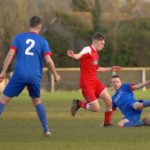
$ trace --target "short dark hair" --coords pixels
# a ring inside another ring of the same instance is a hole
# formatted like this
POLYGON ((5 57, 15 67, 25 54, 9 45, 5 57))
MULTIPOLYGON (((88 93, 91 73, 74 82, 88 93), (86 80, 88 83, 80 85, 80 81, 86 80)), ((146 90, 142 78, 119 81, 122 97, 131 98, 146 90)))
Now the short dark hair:
POLYGON ((38 16, 35 16, 31 17, 29 22, 29 26, 35 28, 33 27, 37 27, 40 23, 41 25, 42 21, 40 17, 38 16))
POLYGON ((112 75, 111 79, 112 77, 112 79, 115 78, 120 78, 120 76, 118 75, 112 75))
POLYGON ((97 40, 102 40, 100 41, 105 40, 105 37, 99 32, 95 32, 97 33, 94 33, 92 37, 92 41, 97 40))

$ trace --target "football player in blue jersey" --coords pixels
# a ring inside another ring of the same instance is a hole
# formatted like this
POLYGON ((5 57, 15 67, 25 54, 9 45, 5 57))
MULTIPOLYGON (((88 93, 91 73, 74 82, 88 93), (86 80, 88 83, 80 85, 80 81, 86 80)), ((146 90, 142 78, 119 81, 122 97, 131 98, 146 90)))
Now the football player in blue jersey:
POLYGON ((12 42, 11 47, 5 59, 4 64, 2 70, 0 74, 0 82, 2 82, 5 78, 8 67, 12 61, 13 58, 16 54, 16 61, 13 75, 3 92, 3 94, 0 98, 0 114, 2 113, 5 106, 9 101, 12 97, 17 96, 21 93, 24 88, 27 87, 29 95, 32 99, 33 103, 35 107, 40 120, 43 127, 44 133, 45 136, 49 136, 52 134, 51 133, 48 126, 45 108, 40 98, 40 82, 42 75, 43 64, 43 60, 44 58, 46 63, 48 67, 48 68, 52 73, 56 82, 60 80, 60 76, 59 75, 56 71, 55 65, 51 57, 51 50, 46 39, 39 35, 40 32, 42 28, 42 22, 41 18, 37 16, 32 16, 34 17, 30 18, 29 25, 29 31, 15 36, 12 42))
POLYGON ((123 115, 124 115, 124 118, 120 121, 118 122, 118 126, 121 127, 132 127, 137 126, 150 125, 150 119, 148 118, 144 118, 142 121, 140 120, 143 108, 148 107, 150 106, 150 100, 137 100, 135 99, 133 91, 137 89, 139 89, 148 85, 150 85, 150 80, 147 81, 143 83, 133 84, 127 83, 123 83, 122 85, 122 82, 119 76, 117 75, 113 75, 111 79, 111 83, 113 87, 116 92, 115 93, 112 97, 113 106, 113 110, 114 110, 118 107, 123 115))

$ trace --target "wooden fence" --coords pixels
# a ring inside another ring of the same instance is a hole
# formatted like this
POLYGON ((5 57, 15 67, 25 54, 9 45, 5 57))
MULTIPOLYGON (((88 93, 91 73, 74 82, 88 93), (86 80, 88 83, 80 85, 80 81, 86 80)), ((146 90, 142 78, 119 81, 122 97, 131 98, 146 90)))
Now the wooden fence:
MULTIPOLYGON (((57 83, 54 82, 54 78, 47 68, 44 68, 43 71, 43 76, 41 82, 41 89, 48 91, 54 92, 60 90, 76 90, 80 89, 79 83, 80 73, 80 69, 78 68, 58 68, 57 70, 58 72, 61 76, 61 81, 57 83)), ((150 67, 131 68, 131 67, 129 68, 124 68, 118 73, 124 82, 129 82, 136 83, 145 82, 145 81, 150 79, 150 67)), ((98 73, 98 76, 103 83, 107 86, 109 87, 111 86, 110 81, 111 76, 116 73, 114 72, 107 72, 103 73, 98 73)), ((9 77, 13 74, 9 72, 8 77, 8 78, 1 83, 0 84, 0 91, 2 91, 8 82, 9 81, 9 77)), ((146 90, 145 86, 142 90, 146 90)))

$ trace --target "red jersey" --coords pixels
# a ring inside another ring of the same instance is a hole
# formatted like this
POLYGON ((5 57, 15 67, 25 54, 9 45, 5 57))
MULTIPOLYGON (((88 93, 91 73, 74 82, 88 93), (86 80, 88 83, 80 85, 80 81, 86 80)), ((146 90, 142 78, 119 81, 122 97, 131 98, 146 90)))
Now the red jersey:
POLYGON ((82 56, 80 60, 80 86, 85 86, 94 84, 98 79, 97 76, 97 70, 99 67, 98 63, 99 61, 99 57, 97 52, 92 46, 88 46, 88 47, 83 48, 80 53, 82 54, 82 56))

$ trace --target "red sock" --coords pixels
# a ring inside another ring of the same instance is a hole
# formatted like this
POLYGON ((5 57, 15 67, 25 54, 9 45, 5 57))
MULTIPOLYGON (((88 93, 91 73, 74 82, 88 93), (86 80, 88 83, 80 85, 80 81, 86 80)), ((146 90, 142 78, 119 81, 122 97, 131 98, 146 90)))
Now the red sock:
POLYGON ((88 103, 81 101, 79 101, 79 107, 82 108, 86 109, 86 107, 88 103))
POLYGON ((105 112, 105 117, 104 124, 110 124, 111 119, 112 115, 112 111, 108 111, 110 112, 105 112))

